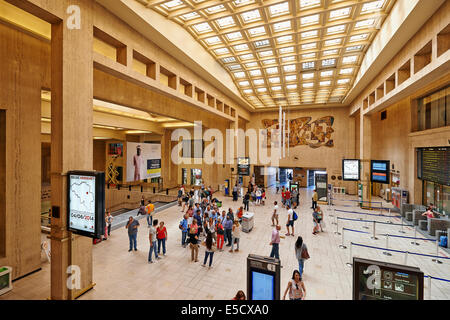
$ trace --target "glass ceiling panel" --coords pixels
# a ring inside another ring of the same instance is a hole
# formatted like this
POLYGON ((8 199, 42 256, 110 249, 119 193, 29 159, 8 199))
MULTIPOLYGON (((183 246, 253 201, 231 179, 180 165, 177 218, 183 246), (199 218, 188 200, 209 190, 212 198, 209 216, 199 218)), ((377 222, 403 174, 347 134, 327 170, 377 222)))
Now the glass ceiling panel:
POLYGON ((272 107, 280 103, 284 105, 298 105, 302 103, 319 103, 323 104, 341 102, 351 88, 366 52, 389 13, 396 0, 347 0, 343 1, 305 0, 275 0, 258 2, 254 0, 169 0, 165 1, 145 0, 135 0, 141 3, 147 2, 147 8, 160 14, 184 27, 230 74, 243 98, 256 107, 272 107))

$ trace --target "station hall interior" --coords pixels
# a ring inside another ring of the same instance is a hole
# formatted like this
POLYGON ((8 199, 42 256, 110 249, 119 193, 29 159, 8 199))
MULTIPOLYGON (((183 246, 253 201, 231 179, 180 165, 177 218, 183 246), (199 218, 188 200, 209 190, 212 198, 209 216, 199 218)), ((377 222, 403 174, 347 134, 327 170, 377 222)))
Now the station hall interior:
POLYGON ((0 1, 0 278, 7 273, 13 289, 3 291, 0 280, 0 300, 88 300, 131 299, 230 300, 239 289, 247 293, 247 257, 252 254, 268 257, 271 251, 273 201, 279 202, 281 294, 298 265, 294 247, 298 236, 302 236, 311 257, 305 264, 306 300, 351 300, 353 294, 351 259, 358 257, 418 268, 424 273, 423 300, 450 300, 450 147, 450 0, 4 0, 0 1), (188 191, 210 188, 224 210, 240 208, 249 183, 265 189, 265 205, 250 204, 253 230, 241 231, 240 252, 215 252, 213 269, 201 268, 205 249, 200 245, 198 263, 191 262, 191 250, 181 246, 179 191, 181 185, 188 191), (105 241, 98 241, 69 229, 69 177, 71 172, 103 172, 104 209, 113 215, 111 236, 105 241), (168 233, 167 256, 153 264, 146 263, 149 247, 147 223, 143 215, 137 215, 142 199, 151 200, 155 208, 154 218, 164 222, 168 233), (286 236, 287 209, 281 206, 281 187, 299 192, 295 237, 286 236), (324 212, 324 232, 312 234, 314 226, 311 205, 315 190, 319 193, 318 202, 324 212), (128 252, 127 223, 130 215, 139 221, 138 252, 128 252), (343 160, 357 160, 358 179, 346 179, 343 160), (68 267, 76 265, 81 275, 77 288, 67 287, 68 267), (373 161, 381 161, 388 179, 383 183, 373 161), (423 216, 431 203, 434 217, 423 216), (232 192, 238 186, 238 201, 233 201, 232 192), (145 157, 138 170, 135 158, 145 157))

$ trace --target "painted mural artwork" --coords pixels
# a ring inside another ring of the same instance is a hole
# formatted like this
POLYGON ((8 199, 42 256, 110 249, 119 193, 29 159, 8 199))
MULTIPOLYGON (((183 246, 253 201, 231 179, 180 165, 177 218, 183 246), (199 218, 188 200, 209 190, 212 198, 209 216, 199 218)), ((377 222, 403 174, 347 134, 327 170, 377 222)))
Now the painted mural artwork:
MULTIPOLYGON (((332 128, 334 121, 334 117, 330 116, 326 116, 313 121, 312 122, 312 117, 302 117, 290 120, 289 124, 290 128, 289 141, 289 146, 294 147, 304 145, 314 148, 325 147, 334 147, 334 143, 332 136, 334 129, 332 128)), ((268 130, 263 146, 269 148, 271 145, 272 137, 274 142, 274 146, 278 148, 278 134, 274 132, 273 138, 271 131, 273 129, 279 129, 278 123, 278 119, 264 119, 262 122, 264 129, 268 130)), ((286 130, 286 140, 288 135, 286 130)))

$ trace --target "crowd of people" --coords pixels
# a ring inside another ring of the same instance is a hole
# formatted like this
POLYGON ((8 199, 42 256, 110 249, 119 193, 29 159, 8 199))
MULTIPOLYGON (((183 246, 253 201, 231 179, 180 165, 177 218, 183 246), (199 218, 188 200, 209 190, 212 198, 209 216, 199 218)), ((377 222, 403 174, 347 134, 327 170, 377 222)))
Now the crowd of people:
MULTIPOLYGON (((178 225, 181 233, 181 240, 180 245, 184 248, 189 247, 191 262, 199 262, 199 248, 204 246, 204 255, 201 266, 212 268, 214 263, 214 255, 218 252, 224 252, 224 246, 228 248, 230 253, 240 251, 241 225, 244 212, 249 210, 250 202, 255 206, 265 205, 266 196, 264 188, 250 183, 242 198, 243 204, 235 213, 231 207, 227 211, 222 208, 222 202, 214 196, 213 188, 202 185, 199 189, 186 191, 183 185, 178 189, 178 204, 181 208, 182 218, 178 225)), ((298 191, 295 187, 292 191, 283 186, 281 192, 281 206, 286 212, 286 232, 285 236, 280 235, 281 227, 279 219, 280 209, 277 200, 273 204, 273 212, 271 216, 271 222, 273 227, 270 244, 271 248, 270 257, 280 259, 279 249, 280 239, 290 236, 295 237, 295 222, 299 217, 295 211, 300 204, 298 191)), ((149 246, 148 263, 154 263, 166 254, 166 245, 168 238, 168 233, 163 221, 152 218, 155 208, 150 199, 146 204, 143 197, 138 214, 146 215, 149 232, 149 246)), ((298 270, 294 270, 292 278, 289 282, 283 297, 288 293, 291 300, 301 300, 306 298, 306 290, 302 279, 304 271, 305 262, 309 257, 308 249, 301 236, 298 236, 294 248, 294 253, 298 261, 298 270)), ((317 193, 315 189, 312 199, 313 235, 323 231, 323 212, 317 204, 317 193)), ((129 252, 133 250, 137 251, 137 231, 140 225, 138 220, 131 216, 126 226, 129 237, 129 252)), ((232 193, 233 201, 239 197, 239 186, 236 185, 232 193)), ((240 290, 233 299, 245 299, 245 294, 240 290)), ((109 222, 112 218, 109 213, 106 217, 109 222)))

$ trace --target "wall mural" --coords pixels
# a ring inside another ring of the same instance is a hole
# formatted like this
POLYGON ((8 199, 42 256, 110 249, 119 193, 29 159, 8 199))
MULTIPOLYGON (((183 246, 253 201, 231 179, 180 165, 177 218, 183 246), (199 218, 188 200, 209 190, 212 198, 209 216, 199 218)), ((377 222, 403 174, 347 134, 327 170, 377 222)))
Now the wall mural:
MULTIPOLYGON (((312 148, 318 148, 323 146, 328 147, 334 147, 334 142, 332 138, 334 117, 330 116, 326 116, 311 122, 312 117, 302 117, 290 120, 289 146, 293 147, 302 145, 306 145, 312 148)), ((264 139, 263 146, 270 149, 272 136, 271 129, 278 129, 278 119, 269 120, 265 118, 262 122, 264 129, 268 130, 267 135, 267 139, 264 139)), ((278 134, 274 133, 274 143, 275 147, 278 147, 278 134)), ((286 140, 288 135, 286 131, 286 140)))

